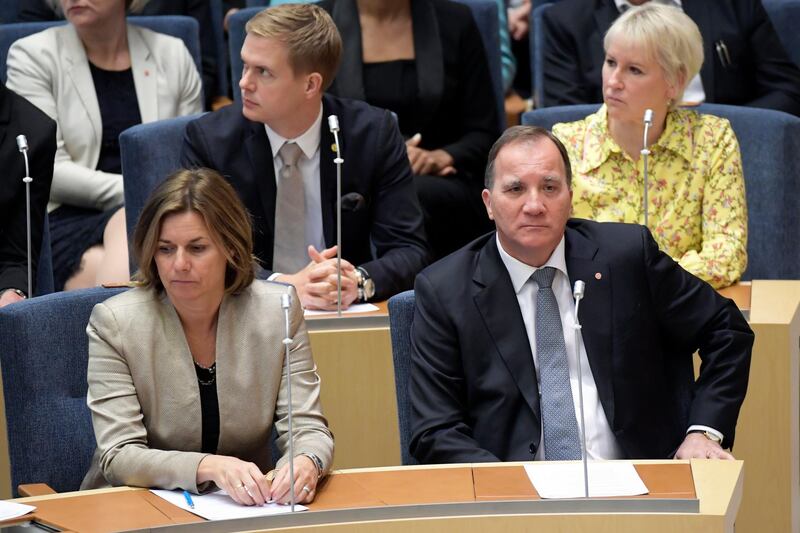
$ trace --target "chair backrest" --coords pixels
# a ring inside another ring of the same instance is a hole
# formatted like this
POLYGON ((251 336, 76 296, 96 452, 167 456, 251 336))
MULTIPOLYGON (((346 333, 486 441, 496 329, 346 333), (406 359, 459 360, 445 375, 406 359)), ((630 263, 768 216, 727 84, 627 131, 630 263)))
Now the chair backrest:
POLYGON ((245 27, 248 21, 256 14, 265 8, 262 6, 254 6, 242 9, 230 16, 228 24, 228 36, 229 58, 231 73, 231 82, 233 90, 233 95, 235 103, 241 103, 241 93, 239 89, 243 65, 240 54, 246 34, 245 27))
MULTIPOLYGON (((140 16, 128 17, 129 23, 182 39, 195 62, 198 72, 202 72, 199 35, 199 26, 196 19, 186 16, 169 16, 140 16)), ((49 22, 26 22, 0 25, 0 80, 5 82, 7 78, 7 57, 9 48, 16 40, 52 27, 65 24, 65 21, 53 21, 49 22)))
POLYGON ((535 105, 539 107, 543 105, 544 85, 543 65, 544 61, 545 31, 543 24, 543 12, 552 7, 553 3, 545 3, 533 9, 531 16, 531 21, 529 29, 529 43, 533 94, 535 105))
POLYGON ((93 289, 52 294, 27 300, 0 309, 0 366, 2 372, 11 473, 12 490, 15 495, 17 486, 24 483, 46 483, 58 492, 77 490, 90 464, 91 456, 96 446, 89 409, 86 404, 87 381, 88 341, 85 331, 93 306, 125 289, 93 289))
POLYGON ((16 22, 18 14, 19 0, 3 0, 0 3, 0 24, 7 24, 16 22))
POLYGON ((181 168, 180 159, 185 130, 188 122, 202 115, 191 115, 137 125, 124 131, 120 136, 120 146, 125 199, 126 223, 128 234, 130 239, 143 206, 152 190, 171 173, 181 168))
POLYGON ((211 17, 214 35, 215 47, 215 54, 217 70, 217 91, 218 95, 227 96, 230 90, 230 84, 228 58, 228 53, 225 38, 223 25, 224 15, 223 11, 224 9, 222 0, 210 0, 210 5, 211 17))
POLYGON ((414 315, 415 299, 414 290, 409 290, 393 296, 388 303, 391 341, 395 376, 398 419, 401 450, 402 465, 418 464, 417 460, 411 456, 409 449, 411 434, 411 415, 410 396, 409 392, 412 348, 410 338, 410 333, 414 315))
POLYGON ((800 27, 800 0, 763 0, 763 4, 789 57, 800 67, 800 27))
MULTIPOLYGON (((800 279, 800 248, 795 245, 797 236, 800 232, 800 213, 797 208, 797 200, 800 196, 800 118, 782 112, 764 109, 714 104, 702 104, 697 111, 728 118, 738 138, 742 159, 748 209, 748 267, 742 279, 800 279)), ((578 120, 597 110, 597 104, 574 106, 563 106, 539 109, 523 114, 522 123, 550 128, 557 123, 578 120)))

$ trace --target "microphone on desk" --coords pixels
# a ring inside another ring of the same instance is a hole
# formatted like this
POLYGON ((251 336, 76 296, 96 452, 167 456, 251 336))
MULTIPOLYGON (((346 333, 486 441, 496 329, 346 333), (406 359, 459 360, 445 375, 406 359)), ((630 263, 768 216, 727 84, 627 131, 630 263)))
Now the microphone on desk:
POLYGON ((337 197, 336 218, 336 234, 337 256, 337 314, 340 318, 342 312, 341 273, 341 226, 342 206, 341 177, 342 165, 344 161, 341 155, 341 149, 338 135, 340 128, 337 115, 328 115, 328 121, 329 129, 334 137, 334 143, 336 155, 333 162, 336 164, 337 174, 336 182, 337 186, 336 199, 337 197))
POLYGON ((283 340, 285 360, 284 365, 286 369, 287 394, 288 406, 288 429, 289 437, 288 441, 289 455, 290 499, 291 511, 295 512, 296 498, 295 491, 294 457, 293 410, 292 391, 291 368, 290 347, 293 342, 291 335, 289 313, 291 305, 291 287, 287 287, 287 292, 281 295, 281 306, 284 312, 285 326, 285 335, 283 340))
POLYGON ((585 282, 581 280, 576 280, 573 289, 573 295, 575 303, 574 312, 574 316, 575 346, 577 362, 579 403, 580 419, 581 447, 584 476, 585 497, 589 498, 588 469, 588 456, 586 440, 586 434, 584 406, 581 355, 581 337, 580 333, 581 327, 578 316, 579 305, 585 294, 585 282))
POLYGON ((26 217, 27 239, 27 293, 28 297, 32 297, 32 281, 31 226, 30 185, 32 181, 30 175, 28 155, 28 144, 26 136, 21 134, 16 137, 18 149, 23 155, 25 163, 25 175, 23 179, 26 191, 26 217))
POLYGON ((641 153, 643 160, 643 176, 644 190, 643 194, 644 212, 644 224, 647 228, 649 221, 648 184, 648 157, 650 154, 648 147, 648 136, 649 130, 653 123, 653 110, 649 108, 645 110, 643 121, 644 125, 643 146, 641 153))

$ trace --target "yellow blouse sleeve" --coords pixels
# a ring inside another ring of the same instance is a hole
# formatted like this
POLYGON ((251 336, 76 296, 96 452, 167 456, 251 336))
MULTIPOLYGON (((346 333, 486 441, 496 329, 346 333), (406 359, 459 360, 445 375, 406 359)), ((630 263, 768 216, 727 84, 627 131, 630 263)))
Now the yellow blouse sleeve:
POLYGON ((724 119, 723 124, 714 124, 713 130, 722 133, 719 137, 711 135, 712 143, 700 143, 695 151, 695 157, 709 157, 709 173, 703 190, 702 223, 702 246, 700 251, 689 250, 679 260, 680 266, 717 288, 729 286, 740 278, 747 265, 747 212, 744 181, 738 141, 728 121, 724 119))

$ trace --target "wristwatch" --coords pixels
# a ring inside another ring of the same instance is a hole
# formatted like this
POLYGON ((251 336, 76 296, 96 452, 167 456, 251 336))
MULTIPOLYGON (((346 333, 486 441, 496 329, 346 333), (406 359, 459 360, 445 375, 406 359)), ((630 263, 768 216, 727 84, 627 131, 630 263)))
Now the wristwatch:
POLYGON ((717 435, 708 431, 697 429, 688 432, 689 434, 698 433, 704 435, 707 439, 712 441, 718 444, 721 444, 722 439, 717 435))
POLYGON ((10 291, 16 294, 22 298, 27 300, 27 296, 22 290, 14 288, 5 288, 7 289, 0 290, 0 296, 6 292, 10 291))
POLYGON ((375 285, 368 272, 362 267, 358 267, 355 273, 356 273, 358 288, 358 300, 362 302, 366 302, 374 296, 375 292, 375 285))

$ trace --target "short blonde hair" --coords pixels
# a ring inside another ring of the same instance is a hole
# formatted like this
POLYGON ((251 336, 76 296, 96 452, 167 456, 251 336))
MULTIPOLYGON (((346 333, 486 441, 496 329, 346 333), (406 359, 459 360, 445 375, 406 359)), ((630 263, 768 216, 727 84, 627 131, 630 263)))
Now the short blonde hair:
POLYGON ((211 237, 226 257, 225 292, 230 295, 240 292, 252 283, 255 276, 255 259, 253 255, 253 237, 250 217, 232 186, 214 170, 202 168, 178 170, 157 186, 145 203, 134 231, 132 251, 138 265, 138 270, 133 278, 139 286, 152 287, 161 292, 163 288, 154 258, 157 250, 163 222, 168 216, 188 212, 196 212, 203 218, 211 237))
POLYGON ((246 26, 246 32, 262 37, 278 39, 287 47, 290 66, 295 73, 307 73, 318 72, 322 77, 322 91, 327 90, 333 81, 341 61, 342 41, 338 29, 330 16, 325 10, 314 4, 283 4, 263 10, 250 19, 246 26))
MULTIPOLYGON (((141 12, 150 0, 125 0, 126 8, 127 12, 134 14, 141 12)), ((64 16, 61 6, 60 0, 45 0, 46 5, 52 9, 54 13, 58 14, 60 16, 64 16)))
POLYGON ((704 60, 703 43, 701 33, 694 21, 678 8, 649 2, 640 6, 630 8, 612 24, 604 38, 604 49, 607 51, 612 41, 623 41, 634 47, 641 48, 657 60, 668 82, 677 86, 679 98, 691 79, 697 75, 704 60))

